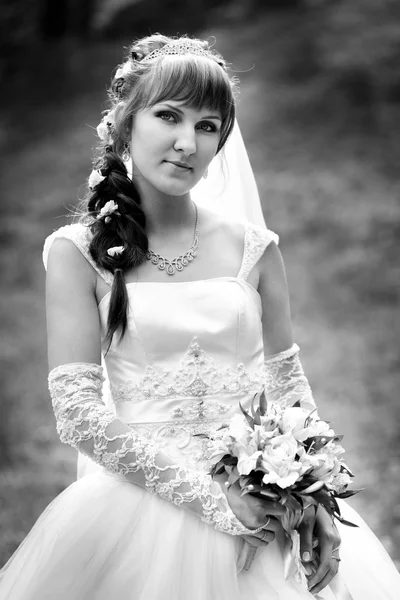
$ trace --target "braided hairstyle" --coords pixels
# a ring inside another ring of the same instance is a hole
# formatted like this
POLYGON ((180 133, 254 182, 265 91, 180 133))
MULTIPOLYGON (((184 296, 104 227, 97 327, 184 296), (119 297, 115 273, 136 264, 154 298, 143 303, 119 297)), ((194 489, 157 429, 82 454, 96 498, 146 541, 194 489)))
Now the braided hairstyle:
POLYGON ((233 128, 235 115, 234 92, 236 81, 228 76, 225 62, 219 54, 210 50, 208 42, 189 38, 172 38, 157 34, 144 38, 132 44, 123 63, 117 68, 109 90, 110 109, 106 111, 97 129, 101 142, 95 157, 92 174, 89 179, 89 191, 80 206, 80 222, 88 226, 92 234, 89 250, 93 259, 100 268, 109 270, 114 275, 109 308, 106 341, 108 351, 115 333, 119 332, 121 341, 127 326, 128 296, 123 271, 136 267, 145 259, 148 248, 145 217, 138 188, 128 175, 123 157, 129 143, 134 115, 140 110, 154 105, 167 99, 184 102, 187 107, 197 109, 204 107, 219 110, 222 117, 221 135, 217 152, 221 150, 233 128), (184 41, 212 55, 213 59, 191 53, 172 55, 158 55, 142 62, 150 53, 165 46, 184 41))

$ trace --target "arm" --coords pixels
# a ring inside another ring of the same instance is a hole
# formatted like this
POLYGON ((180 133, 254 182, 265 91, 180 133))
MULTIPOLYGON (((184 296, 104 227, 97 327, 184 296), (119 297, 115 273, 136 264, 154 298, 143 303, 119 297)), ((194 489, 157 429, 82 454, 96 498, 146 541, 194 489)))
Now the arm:
POLYGON ((315 403, 310 386, 304 372, 299 356, 299 347, 293 343, 291 324, 289 296, 284 265, 280 251, 275 243, 271 243, 267 248, 260 262, 260 276, 259 291, 262 299, 263 315, 262 319, 265 357, 264 365, 265 387, 267 398, 286 405, 291 406, 300 400, 300 405, 311 410, 315 408, 315 403))
MULTIPOLYGON (((49 385, 60 438, 110 471, 123 475, 127 480, 150 491, 175 504, 183 506, 220 531, 234 535, 255 533, 240 522, 230 508, 226 496, 218 483, 213 481, 209 475, 187 471, 175 464, 151 442, 139 436, 104 406, 101 393, 103 380, 102 369, 100 365, 101 353, 100 323, 95 294, 96 288, 96 275, 87 261, 69 240, 58 239, 53 242, 49 257, 46 286, 46 310, 48 335, 49 373, 49 385)), ((250 519, 248 523, 251 528, 254 521, 250 519)))
MULTIPOLYGON (((262 299, 263 315, 262 319, 265 356, 264 366, 266 398, 290 406, 299 401, 301 406, 310 410, 315 409, 315 403, 310 386, 303 370, 299 356, 299 347, 293 343, 291 325, 289 296, 283 259, 279 250, 275 243, 270 243, 260 261, 260 270, 259 291, 262 299)), ((307 509, 299 530, 300 536, 301 554, 305 563, 313 559, 313 538, 319 538, 319 561, 318 569, 309 579, 310 590, 315 594, 325 587, 337 573, 339 562, 331 557, 333 553, 340 545, 340 537, 337 529, 324 509, 320 505, 316 515, 313 507, 307 509)))

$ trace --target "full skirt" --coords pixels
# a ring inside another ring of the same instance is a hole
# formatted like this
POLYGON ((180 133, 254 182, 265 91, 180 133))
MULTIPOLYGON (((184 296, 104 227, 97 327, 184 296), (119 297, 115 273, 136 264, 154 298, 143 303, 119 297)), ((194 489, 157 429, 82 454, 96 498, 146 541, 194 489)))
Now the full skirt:
MULTIPOLYGON (((244 543, 242 539, 218 532, 181 507, 177 507, 128 482, 122 477, 99 469, 73 483, 48 506, 22 544, 0 572, 0 600, 11 600, 128 600, 305 600, 314 598, 303 585, 285 577, 284 559, 286 542, 279 535, 273 543, 259 549, 249 570, 241 570, 237 567, 244 543)), ((357 513, 347 503, 341 502, 342 515, 360 526, 353 528, 339 525, 342 538, 340 573, 319 596, 325 600, 398 600, 400 596, 400 576, 385 549, 357 513)))

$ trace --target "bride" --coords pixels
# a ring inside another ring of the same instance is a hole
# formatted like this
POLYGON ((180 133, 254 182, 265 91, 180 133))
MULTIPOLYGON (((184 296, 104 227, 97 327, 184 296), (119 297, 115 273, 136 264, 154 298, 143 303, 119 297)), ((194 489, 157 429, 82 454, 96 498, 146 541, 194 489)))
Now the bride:
POLYGON ((395 600, 400 594, 400 576, 384 549, 356 512, 342 501, 342 515, 359 525, 358 529, 334 524, 322 507, 307 510, 300 528, 300 553, 304 565, 315 559, 316 568, 305 581, 297 578, 279 521, 283 506, 247 495, 242 498, 236 486, 226 487, 223 474, 211 479, 204 433, 209 436, 238 412, 239 400, 245 407, 261 388, 285 405, 314 402, 291 333, 288 295, 277 235, 265 228, 251 171, 235 121, 234 82, 229 78, 224 60, 204 41, 154 35, 134 43, 111 83, 110 107, 97 129, 101 142, 89 183, 89 190, 79 222, 57 230, 46 241, 49 386, 60 440, 79 450, 81 477, 50 504, 0 574, 0 600, 248 600, 298 600, 316 597, 331 600, 395 600))

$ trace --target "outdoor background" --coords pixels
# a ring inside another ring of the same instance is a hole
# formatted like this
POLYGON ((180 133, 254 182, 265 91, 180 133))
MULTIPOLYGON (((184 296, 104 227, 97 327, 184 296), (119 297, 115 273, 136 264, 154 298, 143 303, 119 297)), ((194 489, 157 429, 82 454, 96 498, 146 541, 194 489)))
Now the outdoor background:
POLYGON ((1 332, 0 457, 0 567, 18 546, 48 503, 74 480, 76 453, 58 441, 48 393, 44 299, 45 275, 40 257, 44 238, 66 222, 66 213, 85 192, 84 183, 91 169, 91 152, 96 143, 95 130, 106 104, 106 90, 112 71, 123 58, 123 48, 136 37, 158 32, 213 38, 241 81, 238 116, 258 182, 268 226, 279 233, 290 285, 294 332, 322 417, 333 422, 336 432, 343 433, 348 463, 357 474, 354 486, 367 488, 351 500, 400 566, 400 491, 399 318, 400 274, 397 245, 400 232, 399 171, 400 132, 400 6, 396 0, 329 1, 325 0, 144 0, 57 0, 0 0, 0 33, 3 49, 0 65, 1 96, 0 119, 1 176, 0 197, 1 332))

